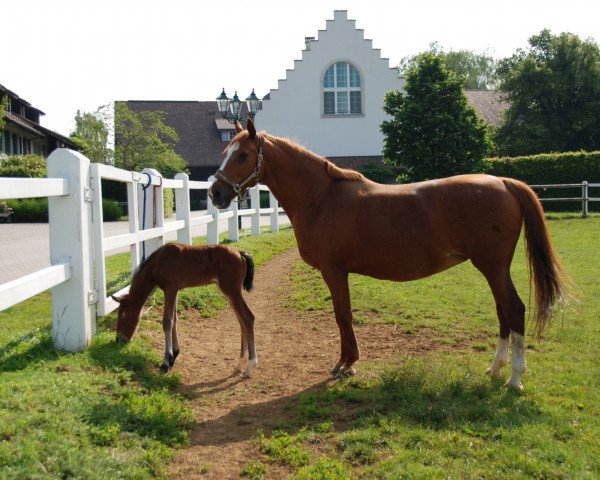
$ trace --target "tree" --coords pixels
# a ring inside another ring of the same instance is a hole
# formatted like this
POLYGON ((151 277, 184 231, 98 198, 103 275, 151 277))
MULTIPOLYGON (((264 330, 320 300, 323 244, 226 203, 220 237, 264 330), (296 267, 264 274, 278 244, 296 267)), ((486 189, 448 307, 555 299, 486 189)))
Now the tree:
POLYGON ((78 145, 82 153, 93 162, 112 165, 114 161, 113 155, 113 151, 110 147, 108 141, 109 137, 110 105, 100 106, 94 113, 77 111, 75 122, 76 126, 74 131, 70 133, 70 138, 78 145))
POLYGON ((446 52, 438 42, 430 43, 429 51, 419 54, 405 57, 400 61, 399 68, 401 75, 406 75, 411 67, 416 65, 419 58, 425 53, 430 53, 443 58, 445 67, 449 70, 464 77, 464 88, 469 89, 482 89, 486 90, 495 88, 497 84, 496 69, 497 61, 485 51, 479 54, 469 50, 450 51, 446 52))
POLYGON ((393 118, 382 123, 381 129, 385 137, 383 155, 387 162, 404 169, 405 173, 399 180, 415 181, 443 177, 457 174, 483 171, 483 160, 492 148, 487 127, 469 104, 463 91, 461 78, 444 67, 444 58, 427 53, 419 57, 416 64, 408 70, 405 87, 406 93, 395 91, 388 92, 385 97, 383 110, 393 118))
POLYGON ((4 127, 5 122, 4 120, 8 106, 8 96, 2 96, 4 97, 0 97, 0 132, 4 127))
POLYGON ((506 93, 510 106, 498 131, 496 139, 501 154, 515 155, 600 149, 600 52, 598 45, 591 39, 583 41, 576 35, 569 33, 553 34, 547 29, 529 38, 529 50, 518 50, 514 55, 501 61, 498 71, 501 80, 500 89, 506 93))
POLYGON ((140 170, 147 167, 156 169, 165 177, 171 178, 177 173, 187 171, 187 162, 173 150, 173 146, 179 139, 175 130, 164 123, 165 113, 158 111, 145 111, 137 113, 128 108, 126 104, 118 101, 115 105, 115 166, 128 170, 140 170))

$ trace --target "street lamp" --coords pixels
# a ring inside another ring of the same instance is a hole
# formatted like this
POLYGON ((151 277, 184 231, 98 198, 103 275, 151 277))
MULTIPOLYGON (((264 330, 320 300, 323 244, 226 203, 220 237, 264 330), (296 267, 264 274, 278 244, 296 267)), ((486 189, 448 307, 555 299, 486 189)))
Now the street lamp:
MULTIPOLYGON (((222 117, 228 120, 232 125, 237 121, 243 121, 246 119, 241 113, 242 106, 243 102, 239 98, 236 91, 232 99, 228 98, 223 87, 222 93, 216 98, 218 109, 222 117)), ((246 116, 253 119, 259 108, 260 101, 252 88, 251 94, 245 99, 248 110, 248 115, 246 116)))

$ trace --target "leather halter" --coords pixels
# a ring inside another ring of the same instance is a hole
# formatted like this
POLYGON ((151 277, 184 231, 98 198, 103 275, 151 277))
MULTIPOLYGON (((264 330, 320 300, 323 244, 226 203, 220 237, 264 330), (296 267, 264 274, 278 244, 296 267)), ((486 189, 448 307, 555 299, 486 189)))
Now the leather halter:
POLYGON ((232 179, 220 168, 217 171, 214 176, 228 185, 231 186, 237 197, 239 197, 249 188, 258 184, 258 179, 263 159, 263 146, 264 140, 263 135, 257 134, 259 142, 259 148, 256 166, 251 174, 244 180, 241 183, 237 183, 232 179), (256 178, 254 185, 246 185, 250 182, 256 178))

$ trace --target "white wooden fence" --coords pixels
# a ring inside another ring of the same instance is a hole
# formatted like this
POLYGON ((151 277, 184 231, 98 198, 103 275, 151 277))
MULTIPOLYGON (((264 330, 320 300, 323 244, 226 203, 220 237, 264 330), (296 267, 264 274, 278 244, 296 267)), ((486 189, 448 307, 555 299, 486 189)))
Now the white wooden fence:
POLYGON ((600 183, 588 183, 586 180, 581 183, 569 184, 530 185, 531 187, 537 190, 543 190, 561 188, 579 188, 581 191, 581 197, 566 197, 556 198, 546 197, 546 198, 538 196, 541 202, 566 201, 574 201, 581 202, 582 206, 582 216, 585 217, 588 215, 589 202, 600 201, 600 197, 589 197, 589 188, 600 188, 600 183))
MULTIPOLYGON (((189 190, 208 190, 212 182, 190 181, 186 174, 180 173, 173 179, 163 179, 157 171, 147 168, 140 173, 122 170, 101 164, 91 164, 83 154, 66 149, 56 149, 48 159, 48 179, 20 178, 0 178, 0 197, 4 199, 48 197, 50 250, 51 266, 34 273, 0 285, 0 312, 48 289, 52 289, 52 315, 54 344, 56 348, 78 352, 88 346, 96 332, 96 317, 105 315, 117 308, 116 302, 107 296, 105 253, 128 245, 131 256, 131 272, 135 270, 141 261, 142 249, 147 256, 164 243, 165 234, 176 231, 178 242, 192 244, 191 227, 206 224, 208 244, 218 243, 219 220, 227 220, 229 240, 239 240, 238 218, 244 216, 251 217, 251 234, 260 235, 260 214, 270 214, 271 231, 278 231, 278 215, 283 211, 270 191, 269 208, 260 209, 260 190, 269 191, 266 186, 256 186, 250 190, 250 209, 238 209, 238 202, 233 202, 228 210, 220 212, 207 197, 207 214, 191 217, 189 190), (127 183, 129 233, 105 238, 103 230, 102 178, 127 183), (163 208, 163 188, 175 189, 176 220, 165 222, 163 208)), ((129 286, 119 292, 128 291, 129 286)))

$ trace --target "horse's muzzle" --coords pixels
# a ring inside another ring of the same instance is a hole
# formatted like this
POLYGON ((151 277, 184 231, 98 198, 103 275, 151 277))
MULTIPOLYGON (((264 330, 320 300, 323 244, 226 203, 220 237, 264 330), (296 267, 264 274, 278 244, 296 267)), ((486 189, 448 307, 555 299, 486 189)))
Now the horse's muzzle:
POLYGON ((229 207, 233 199, 233 190, 227 185, 219 181, 215 181, 208 191, 208 194, 212 202, 216 207, 220 209, 224 209, 229 207))

